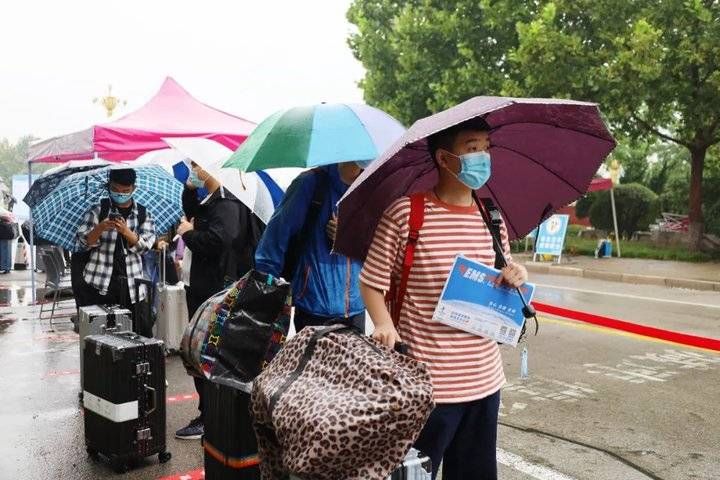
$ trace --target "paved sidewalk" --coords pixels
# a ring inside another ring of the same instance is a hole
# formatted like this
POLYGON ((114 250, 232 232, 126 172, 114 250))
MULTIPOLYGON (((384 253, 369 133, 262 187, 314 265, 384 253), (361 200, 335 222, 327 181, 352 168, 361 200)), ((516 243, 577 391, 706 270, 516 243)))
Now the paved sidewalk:
POLYGON ((560 265, 548 262, 533 262, 531 254, 515 253, 514 258, 524 264, 530 272, 573 276, 637 284, 648 284, 700 290, 712 290, 720 292, 720 262, 699 263, 638 259, 615 258, 601 259, 585 256, 563 256, 563 261, 560 265))

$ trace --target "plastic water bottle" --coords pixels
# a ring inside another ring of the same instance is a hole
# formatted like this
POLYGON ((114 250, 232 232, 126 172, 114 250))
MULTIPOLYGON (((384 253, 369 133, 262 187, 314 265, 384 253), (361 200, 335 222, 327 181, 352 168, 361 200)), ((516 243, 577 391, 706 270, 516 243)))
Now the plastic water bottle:
POLYGON ((520 378, 525 379, 529 378, 528 365, 528 352, 527 345, 523 345, 520 356, 520 378))

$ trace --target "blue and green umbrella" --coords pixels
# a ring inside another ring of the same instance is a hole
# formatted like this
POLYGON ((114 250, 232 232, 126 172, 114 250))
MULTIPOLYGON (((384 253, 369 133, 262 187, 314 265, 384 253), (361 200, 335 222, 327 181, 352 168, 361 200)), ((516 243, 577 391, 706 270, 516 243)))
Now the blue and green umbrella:
POLYGON ((277 112, 263 121, 223 166, 237 168, 243 171, 254 171, 266 169, 289 167, 309 168, 352 161, 366 163, 375 159, 405 133, 403 125, 384 111, 362 104, 320 104, 312 106, 297 107, 277 112))

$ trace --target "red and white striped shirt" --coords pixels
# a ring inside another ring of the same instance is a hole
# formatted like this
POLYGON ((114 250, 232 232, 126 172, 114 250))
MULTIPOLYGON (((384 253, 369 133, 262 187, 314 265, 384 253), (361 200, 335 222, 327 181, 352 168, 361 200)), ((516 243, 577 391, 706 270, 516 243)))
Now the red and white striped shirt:
MULTIPOLYGON (((412 357, 428 366, 433 382, 436 403, 460 403, 484 398, 498 391, 505 383, 500 352, 495 341, 465 332, 437 322, 431 319, 456 256, 460 254, 493 267, 495 256, 490 232, 476 206, 460 207, 446 204, 431 193, 426 194, 424 220, 415 252, 414 262, 409 276, 406 295, 401 310, 398 332, 403 341, 408 344, 412 357)), ((409 229, 410 201, 408 196, 394 202, 384 213, 378 226, 360 277, 362 283, 382 291, 389 291, 392 276, 399 282, 409 229)), ((507 232, 503 223, 501 228, 502 240, 506 256, 510 260, 507 232)))

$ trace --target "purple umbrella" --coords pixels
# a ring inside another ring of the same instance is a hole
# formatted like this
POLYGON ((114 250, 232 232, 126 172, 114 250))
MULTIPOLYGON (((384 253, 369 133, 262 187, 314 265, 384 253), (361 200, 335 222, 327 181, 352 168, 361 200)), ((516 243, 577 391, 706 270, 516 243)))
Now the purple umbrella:
POLYGON ((480 198, 490 197, 502 213, 511 239, 521 238, 560 208, 574 201, 585 193, 597 169, 616 144, 603 121, 597 104, 557 99, 531 99, 500 97, 475 97, 457 106, 416 122, 406 133, 360 176, 339 203, 339 218, 335 250, 348 256, 364 260, 380 216, 390 204, 400 197, 432 189, 437 182, 437 170, 427 148, 427 137, 435 133, 476 117, 483 117, 491 128, 489 153, 492 159, 492 175, 488 183, 477 192, 480 198))

